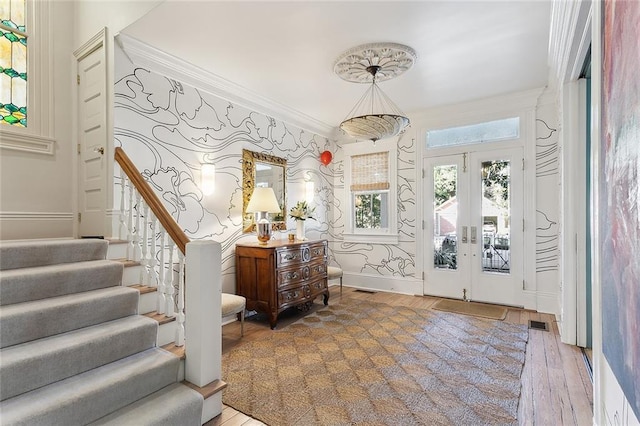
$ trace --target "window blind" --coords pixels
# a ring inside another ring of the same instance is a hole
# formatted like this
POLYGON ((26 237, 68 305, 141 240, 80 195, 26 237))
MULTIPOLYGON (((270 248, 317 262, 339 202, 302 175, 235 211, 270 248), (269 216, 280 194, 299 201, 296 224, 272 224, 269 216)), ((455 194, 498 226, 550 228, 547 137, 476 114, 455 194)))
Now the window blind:
POLYGON ((356 191, 387 190, 390 188, 389 177, 389 151, 375 153, 351 156, 351 180, 350 191, 356 191))

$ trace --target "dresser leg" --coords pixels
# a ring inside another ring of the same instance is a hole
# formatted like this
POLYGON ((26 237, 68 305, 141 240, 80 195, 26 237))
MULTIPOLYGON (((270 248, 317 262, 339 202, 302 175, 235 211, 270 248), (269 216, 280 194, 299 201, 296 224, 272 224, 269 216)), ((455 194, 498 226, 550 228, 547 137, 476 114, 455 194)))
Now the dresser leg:
POLYGON ((270 327, 272 330, 275 329, 277 322, 277 318, 278 314, 276 312, 275 315, 272 313, 271 312, 269 320, 270 322, 270 327))
POLYGON ((328 290, 324 293, 323 298, 323 302, 326 307, 328 304, 329 297, 329 293, 328 290))

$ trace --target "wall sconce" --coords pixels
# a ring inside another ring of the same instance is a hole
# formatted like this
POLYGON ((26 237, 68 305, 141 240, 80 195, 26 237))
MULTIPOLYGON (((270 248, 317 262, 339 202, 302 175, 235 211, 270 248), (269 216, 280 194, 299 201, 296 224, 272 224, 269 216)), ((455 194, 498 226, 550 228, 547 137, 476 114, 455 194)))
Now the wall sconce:
POLYGON ((215 164, 205 163, 201 165, 201 189, 204 195, 210 195, 214 192, 215 188, 215 164))
POLYGON ((315 193, 315 186, 313 181, 306 181, 305 184, 305 200, 309 203, 313 202, 315 193))
POLYGON ((247 212, 256 214, 255 223, 256 221, 257 236, 260 243, 266 245, 271 238, 271 226, 268 215, 270 213, 280 213, 281 211, 273 189, 268 187, 256 187, 250 199, 246 210, 247 212))

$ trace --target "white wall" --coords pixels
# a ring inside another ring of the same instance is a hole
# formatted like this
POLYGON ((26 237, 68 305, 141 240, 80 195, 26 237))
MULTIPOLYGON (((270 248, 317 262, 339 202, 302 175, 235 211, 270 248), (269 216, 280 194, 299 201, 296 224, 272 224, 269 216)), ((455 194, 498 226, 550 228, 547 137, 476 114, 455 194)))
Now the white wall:
POLYGON ((61 2, 53 1, 50 6, 50 22, 56 26, 53 32, 55 39, 51 44, 53 59, 52 80, 54 104, 49 107, 55 110, 53 136, 55 140, 53 155, 4 149, 0 149, 0 239, 15 239, 72 236, 74 219, 73 211, 72 174, 73 149, 72 134, 72 108, 71 89, 73 81, 72 61, 73 27, 73 4, 69 2, 61 2))

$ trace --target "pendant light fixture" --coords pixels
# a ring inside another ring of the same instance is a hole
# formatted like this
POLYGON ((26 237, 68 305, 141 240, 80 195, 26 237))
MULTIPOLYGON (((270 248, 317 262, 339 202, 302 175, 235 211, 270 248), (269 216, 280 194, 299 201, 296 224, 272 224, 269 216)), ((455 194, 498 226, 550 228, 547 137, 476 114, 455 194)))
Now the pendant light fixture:
POLYGON ((375 141, 395 136, 404 132, 410 123, 409 119, 379 87, 377 83, 397 77, 412 67, 416 58, 416 54, 414 50, 407 46, 395 43, 371 43, 355 47, 342 54, 336 61, 334 65, 334 72, 344 80, 351 82, 371 84, 370 88, 366 91, 341 124, 340 128, 349 135, 357 139, 367 139, 375 141))

